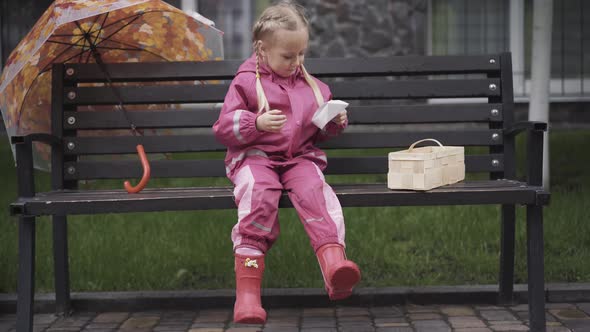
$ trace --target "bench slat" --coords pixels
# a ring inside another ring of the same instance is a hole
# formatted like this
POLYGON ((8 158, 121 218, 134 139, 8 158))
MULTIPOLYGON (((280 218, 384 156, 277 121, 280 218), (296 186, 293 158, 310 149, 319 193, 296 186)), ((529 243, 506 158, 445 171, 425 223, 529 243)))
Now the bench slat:
MULTIPOLYGON (((137 194, 129 194, 122 190, 74 190, 56 191, 38 194, 35 198, 22 197, 10 206, 11 214, 37 215, 64 214, 85 214, 190 210, 235 209, 235 204, 232 187, 199 187, 195 188, 147 188, 137 194)), ((547 204, 549 194, 540 187, 531 187, 525 183, 508 180, 462 182, 438 188, 425 192, 390 190, 383 184, 351 185, 333 185, 334 191, 343 207, 384 206, 466 205, 481 204, 547 204)), ((283 193, 279 207, 292 207, 287 194, 283 193)))
MULTIPOLYGON (((203 103, 222 102, 229 86, 225 84, 212 84, 210 85, 192 85, 158 86, 128 86, 116 87, 124 104, 158 104, 203 103)), ((107 87, 78 87, 78 88, 65 88, 64 101, 64 105, 112 105, 119 104, 119 101, 111 88, 107 87), (71 93, 76 94, 74 99, 68 98, 71 93)))
MULTIPOLYGON (((454 74, 487 73, 500 71, 499 55, 476 55, 474 56, 408 56, 386 57, 356 58, 307 58, 305 64, 307 70, 312 74, 318 77, 340 77, 382 75, 421 75, 454 74), (491 59, 495 59, 492 64, 491 59)), ((169 63, 165 62, 151 63, 115 63, 105 65, 113 81, 143 81, 168 79, 169 80, 207 80, 218 79, 231 80, 244 60, 223 60, 225 61, 191 62, 169 63)), ((77 82, 102 82, 106 81, 104 74, 98 65, 92 64, 66 64, 65 68, 72 68, 74 71, 72 75, 66 76, 66 81, 77 82)))
MULTIPOLYGON (((136 63, 106 63, 105 67, 110 77, 113 82, 167 81, 217 80, 231 80, 234 76, 243 60, 224 60, 222 61, 188 62, 156 62, 152 63, 148 62, 136 63)), ((65 77, 65 82, 80 82, 84 83, 93 82, 107 82, 106 78, 103 71, 98 64, 89 64, 69 63, 65 65, 66 73, 69 68, 73 69, 73 74, 65 77)))
MULTIPOLYGON (((175 152, 225 151, 225 147, 216 140, 212 133, 206 134, 161 136, 120 136, 98 137, 65 137, 63 148, 65 155, 106 154, 115 154, 136 153, 136 144, 143 144, 146 153, 175 152)), ((493 146, 502 144, 502 130, 483 130, 455 131, 427 131, 370 133, 366 132, 347 132, 318 145, 323 148, 351 149, 358 148, 386 148, 407 147, 417 140, 425 138, 434 138, 446 145, 477 146, 493 146), (494 134, 498 135, 496 139, 492 138, 494 134)))
MULTIPOLYGON (((324 173, 329 175, 352 174, 386 174, 388 171, 388 166, 387 155, 383 156, 359 157, 330 157, 328 160, 328 166, 324 173)), ((465 155, 466 172, 478 172, 501 171, 503 168, 503 157, 499 154, 493 154, 489 155, 465 155), (499 162, 498 166, 492 166, 492 160, 496 160, 499 162)))
MULTIPOLYGON (((132 178, 141 178, 143 171, 137 160, 127 160, 95 161, 84 160, 82 161, 65 163, 65 171, 64 177, 69 180, 113 179, 132 178), (66 172, 71 166, 74 170, 73 174, 66 172)), ((201 177, 226 177, 224 161, 219 159, 213 159, 209 160, 150 160, 151 178, 178 178, 201 177)))
MULTIPOLYGON (((219 111, 212 108, 211 110, 182 110, 174 109, 153 111, 128 111, 129 119, 139 128, 204 128, 211 127, 218 117, 219 111)), ((64 129, 130 129, 129 122, 122 111, 114 110, 116 111, 94 111, 74 112, 68 111, 64 112, 64 129), (69 119, 73 117, 76 120, 72 123, 69 119)))
MULTIPOLYGON (((347 108, 350 124, 388 124, 448 122, 497 122, 502 120, 502 104, 428 104, 426 105, 399 105, 377 106, 351 106, 347 108), (498 115, 492 115, 491 110, 498 109, 498 115)), ((218 118, 219 111, 212 106, 210 110, 192 110, 188 109, 182 110, 175 109, 155 111, 128 111, 129 118, 139 128, 176 128, 199 127, 211 127, 218 118)), ((84 112, 66 112, 64 114, 64 129, 129 129, 129 123, 122 111, 84 112)))
POLYGON ((111 136, 107 137, 69 137, 64 139, 65 143, 63 148, 65 155, 123 154, 130 153, 136 153, 136 145, 141 144, 144 146, 146 153, 185 152, 214 151, 224 151, 225 147, 216 140, 213 134, 197 134, 193 135, 155 136, 125 136, 115 137, 111 136), (69 149, 70 143, 74 143, 74 149, 69 149))
POLYGON ((356 58, 322 58, 306 60, 306 69, 315 76, 322 77, 352 77, 374 75, 378 74, 383 76, 390 75, 425 75, 458 74, 491 73, 500 71, 500 66, 499 55, 475 56, 408 56, 386 57, 356 58), (489 60, 494 59, 493 63, 489 60))
MULTIPOLYGON (((484 97, 500 96, 500 83, 499 79, 472 79, 389 81, 367 80, 352 82, 334 82, 330 84, 334 99, 354 100, 381 99, 451 98, 484 97), (489 89, 493 85, 496 89, 489 89)), ((180 85, 158 86, 128 86, 116 87, 124 104, 159 104, 182 103, 203 103, 222 102, 228 89, 228 85, 221 84, 219 85, 180 85)), ((111 105, 120 103, 110 87, 79 87, 77 88, 66 88, 64 94, 64 105, 111 105)))
POLYGON ((479 122, 497 122, 502 121, 502 104, 426 104, 424 105, 405 105, 383 106, 351 106, 347 108, 349 121, 350 124, 394 124, 417 123, 479 122), (492 115, 492 109, 498 110, 497 115, 492 115))
POLYGON ((443 131, 427 131, 395 132, 389 133, 383 132, 379 133, 355 132, 344 133, 325 142, 317 145, 322 148, 329 148, 346 149, 357 148, 361 149, 366 148, 404 148, 421 139, 428 138, 433 138, 438 140, 445 145, 472 146, 493 146, 502 144, 502 135, 501 130, 489 130, 484 130, 443 131), (498 135, 494 140, 494 134, 498 135))
POLYGON ((441 79, 439 80, 423 80, 389 81, 385 82, 377 80, 368 80, 352 82, 338 82, 330 83, 331 91, 335 99, 356 99, 360 100, 398 99, 441 98, 457 98, 488 97, 499 96, 500 92, 500 83, 499 79, 459 79, 445 80, 441 79), (495 89, 490 89, 491 84, 495 86, 495 89))
MULTIPOLYGON (((69 180, 111 179, 134 178, 140 178, 143 172, 137 160, 114 160, 112 161, 89 161, 69 162, 65 163, 64 179, 69 180), (73 170, 72 174, 67 170, 73 170)), ((151 178, 178 178, 201 177, 226 177, 225 168, 223 160, 154 160, 150 162, 151 178)), ((331 157, 325 173, 334 175, 343 174, 386 174, 388 170, 387 156, 373 156, 369 157, 331 157)), ((503 170, 502 155, 496 154, 492 155, 465 155, 466 172, 482 172, 499 171, 503 170), (492 159, 499 160, 499 166, 492 166, 492 159)))

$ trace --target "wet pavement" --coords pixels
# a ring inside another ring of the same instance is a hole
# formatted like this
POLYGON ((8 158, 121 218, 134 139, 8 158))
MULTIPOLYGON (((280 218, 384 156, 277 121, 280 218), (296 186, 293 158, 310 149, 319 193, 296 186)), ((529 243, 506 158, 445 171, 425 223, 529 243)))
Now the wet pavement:
MULTIPOLYGON (((245 325, 232 323, 232 309, 204 309, 192 311, 164 310, 160 311, 156 310, 133 312, 76 312, 68 317, 60 317, 53 314, 37 314, 34 318, 34 331, 88 331, 92 332, 109 331, 155 331, 167 332, 180 331, 203 332, 248 332, 260 331, 292 332, 299 331, 314 332, 415 331, 437 332, 442 331, 470 331, 474 332, 495 331, 528 331, 528 305, 501 306, 483 305, 409 305, 386 306, 341 306, 306 308, 285 308, 269 309, 267 322, 263 325, 245 325)), ((583 303, 546 303, 547 331, 590 331, 590 302, 583 303)), ((0 332, 15 332, 15 314, 0 314, 0 332)))

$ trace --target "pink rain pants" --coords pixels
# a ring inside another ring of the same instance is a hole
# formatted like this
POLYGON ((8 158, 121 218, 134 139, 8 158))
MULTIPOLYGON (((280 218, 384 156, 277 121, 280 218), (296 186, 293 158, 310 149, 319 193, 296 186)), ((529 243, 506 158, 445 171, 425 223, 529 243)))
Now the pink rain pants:
POLYGON ((315 251, 324 244, 337 243, 344 245, 345 230, 342 210, 339 202, 331 187, 326 183, 322 172, 314 162, 304 159, 285 163, 275 162, 259 156, 254 156, 248 158, 232 180, 235 186, 234 193, 238 207, 238 222, 232 230, 232 240, 235 248, 242 246, 259 248, 262 252, 267 252, 278 237, 280 228, 278 220, 278 205, 283 189, 287 191, 288 195, 298 214, 309 237, 312 246, 315 251))

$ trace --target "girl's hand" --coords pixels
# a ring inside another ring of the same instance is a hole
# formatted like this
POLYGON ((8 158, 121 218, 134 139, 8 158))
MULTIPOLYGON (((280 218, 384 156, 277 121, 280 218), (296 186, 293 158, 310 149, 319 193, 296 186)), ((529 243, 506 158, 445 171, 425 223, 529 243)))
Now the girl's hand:
POLYGON ((262 114, 256 118, 256 127, 259 131, 272 132, 280 132, 287 120, 286 116, 282 114, 282 111, 275 109, 269 111, 262 114))
POLYGON ((333 118, 334 119, 330 120, 338 125, 343 125, 347 120, 347 112, 345 111, 343 111, 333 118))

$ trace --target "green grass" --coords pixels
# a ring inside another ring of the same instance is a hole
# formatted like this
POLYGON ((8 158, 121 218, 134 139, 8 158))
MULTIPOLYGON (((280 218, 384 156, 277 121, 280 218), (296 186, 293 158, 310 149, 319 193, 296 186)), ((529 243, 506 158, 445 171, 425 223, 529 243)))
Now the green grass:
MULTIPOLYGON (((71 284, 74 291, 192 289, 233 288, 233 260, 229 235, 236 218, 236 210, 211 211, 79 216, 69 217, 69 235, 71 284)), ((345 208, 348 255, 360 265, 363 273, 361 287, 388 286, 482 284, 495 283, 498 275, 499 239, 499 208, 495 206, 452 206, 445 207, 345 208)), ((590 157, 587 151, 590 140, 590 131, 551 132, 552 202, 545 212, 546 281, 551 282, 586 282, 590 279, 590 239, 590 223, 586 222, 585 208, 590 199, 590 157)), ((280 213, 282 234, 268 256, 264 287, 322 287, 321 275, 308 240, 293 209, 283 209, 280 213)), ((3 189, 0 198, 0 292, 16 292, 17 268, 17 219, 8 216, 8 204, 16 198, 15 169, 9 146, 5 140, 0 145, 0 177, 3 189)), ((48 218, 39 218, 37 233, 36 284, 39 291, 53 291, 53 278, 51 236, 51 225, 48 218)), ((526 240, 523 208, 518 208, 516 254, 516 282, 524 282, 526 278, 526 240)), ((330 182, 340 182, 384 180, 384 176, 368 177, 329 178, 330 182)), ((37 189, 48 189, 48 174, 38 173, 37 189)), ((181 185, 187 183, 180 180, 160 180, 149 185, 181 185)), ((211 184, 228 182, 224 179, 204 180, 211 184)), ((524 152, 524 142, 519 140, 519 152, 524 152)))

